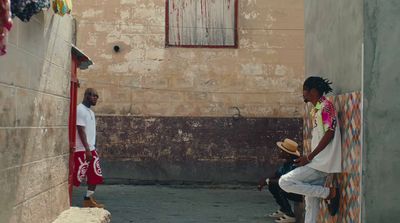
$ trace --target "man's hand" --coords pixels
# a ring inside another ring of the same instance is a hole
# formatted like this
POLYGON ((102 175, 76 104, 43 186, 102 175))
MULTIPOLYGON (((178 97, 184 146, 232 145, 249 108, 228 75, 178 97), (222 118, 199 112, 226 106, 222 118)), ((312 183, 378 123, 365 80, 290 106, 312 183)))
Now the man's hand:
POLYGON ((257 188, 260 192, 262 190, 265 185, 266 187, 266 178, 261 178, 259 181, 257 188))
POLYGON ((298 166, 303 166, 309 163, 309 158, 308 160, 307 156, 303 156, 299 158, 294 160, 294 161, 297 167, 298 166))
POLYGON ((91 162, 93 158, 91 151, 89 150, 85 150, 86 160, 89 164, 90 160, 91 162))

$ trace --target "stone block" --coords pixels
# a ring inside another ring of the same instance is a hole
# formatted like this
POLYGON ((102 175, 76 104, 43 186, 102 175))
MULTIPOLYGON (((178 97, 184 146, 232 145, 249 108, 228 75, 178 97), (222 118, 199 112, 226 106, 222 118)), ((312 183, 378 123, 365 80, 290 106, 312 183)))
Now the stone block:
POLYGON ((37 57, 18 48, 12 45, 8 46, 8 53, 0 58, 0 65, 2 68, 0 72, 0 81, 1 81, 7 84, 12 84, 17 86, 26 88, 29 87, 29 83, 31 78, 35 77, 39 74, 41 74, 41 70, 43 62, 40 61, 37 57))
POLYGON ((297 1, 293 0, 287 1, 279 1, 267 0, 269 1, 255 2, 251 2, 239 1, 239 24, 240 28, 244 29, 259 28, 261 27, 271 29, 303 29, 304 27, 303 20, 304 22, 303 1, 297 1))
POLYGON ((68 122, 69 104, 69 99, 61 97, 57 97, 52 95, 22 89, 18 89, 17 95, 19 99, 19 103, 17 106, 17 126, 66 126, 68 122))
POLYGON ((48 41, 45 42, 44 48, 45 58, 49 61, 58 66, 64 69, 70 69, 71 53, 71 43, 64 40, 64 38, 57 35, 57 31, 52 29, 46 30, 44 39, 48 41))
POLYGON ((251 29, 247 30, 245 29, 241 31, 240 42, 246 43, 242 46, 245 48, 256 49, 283 49, 281 48, 290 49, 304 49, 304 31, 299 29, 299 30, 286 29, 282 30, 257 30, 251 29))
POLYGON ((136 108, 134 107, 137 105, 133 105, 129 102, 125 103, 114 102, 112 103, 102 103, 96 106, 97 107, 93 109, 96 115, 106 114, 125 115, 131 115, 135 114, 135 115, 139 114, 136 108))
POLYGON ((69 208, 68 182, 65 182, 54 187, 41 193, 30 199, 19 204, 13 208, 12 214, 11 218, 10 223, 21 223, 44 222, 52 222, 63 211, 69 208))
POLYGON ((20 165, 41 160, 66 154, 69 152, 68 147, 68 131, 67 127, 63 128, 29 128, 19 129, 16 134, 16 137, 25 139, 22 144, 21 149, 23 148, 23 152, 21 151, 19 155, 22 157, 20 161, 20 165))
POLYGON ((67 181, 68 177, 68 164, 69 156, 67 155, 46 159, 36 162, 27 164, 20 167, 18 171, 18 179, 17 192, 15 204, 18 204, 31 199, 44 191, 50 190, 50 189, 67 181))
POLYGON ((144 104, 142 104, 143 108, 143 114, 148 114, 152 116, 171 116, 172 114, 172 109, 169 102, 156 102, 158 103, 152 102, 148 102, 144 104))
POLYGON ((2 194, 0 201, 0 219, 5 222, 8 222, 8 219, 10 219, 12 214, 11 215, 13 206, 11 205, 15 203, 15 198, 17 191, 16 189, 18 184, 18 177, 17 179, 18 168, 11 168, 7 169, 0 169, 0 190, 2 194))
POLYGON ((22 159, 24 155, 24 149, 27 142, 20 139, 25 139, 20 137, 23 130, 19 129, 11 128, 4 129, 0 129, 0 142, 2 142, 0 146, 0 170, 15 167, 21 165, 22 159))
POLYGON ((145 59, 148 60, 156 60, 161 61, 165 59, 166 59, 165 56, 165 51, 166 53, 165 49, 146 49, 146 54, 145 59))
POLYGON ((241 64, 241 74, 244 75, 263 75, 264 73, 264 68, 263 64, 241 64))
POLYGON ((0 127, 11 127, 15 126, 16 118, 16 105, 17 101, 16 92, 15 88, 2 85, 0 85, 0 127))
POLYGON ((84 208, 72 207, 67 210, 61 213, 58 217, 53 223, 85 223, 89 222, 94 223, 107 223, 111 222, 111 214, 107 210, 98 208, 84 208))
POLYGON ((44 40, 49 38, 50 32, 45 33, 45 31, 44 27, 41 23, 36 20, 32 20, 31 22, 27 23, 21 23, 19 24, 19 28, 18 47, 19 47, 33 55, 35 55, 40 58, 44 57, 47 44, 48 43, 44 40))
POLYGON ((64 16, 62 17, 54 14, 54 17, 59 17, 59 21, 56 31, 58 36, 68 43, 72 41, 73 32, 74 32, 72 28, 73 18, 74 17, 68 16, 64 16))
POLYGON ((105 88, 101 91, 103 95, 101 95, 103 101, 118 103, 130 103, 132 99, 132 92, 130 88, 124 87, 121 87, 117 88, 105 88))
POLYGON ((169 87, 173 89, 190 89, 194 87, 194 79, 195 79, 194 75, 185 75, 182 77, 176 77, 175 75, 171 75, 170 79, 169 80, 169 87))
MULTIPOLYGON (((8 34, 8 44, 13 44, 11 45, 17 46, 18 44, 18 31, 19 23, 21 23, 22 22, 18 19, 14 19, 16 20, 13 20, 13 24, 12 28, 8 34)), ((7 47, 8 49, 8 46, 7 47)))
POLYGON ((66 96, 69 94, 70 80, 70 72, 63 68, 59 66, 55 65, 51 62, 45 60, 43 64, 41 72, 31 77, 30 85, 31 89, 36 89, 40 91, 43 91, 61 96, 66 96))

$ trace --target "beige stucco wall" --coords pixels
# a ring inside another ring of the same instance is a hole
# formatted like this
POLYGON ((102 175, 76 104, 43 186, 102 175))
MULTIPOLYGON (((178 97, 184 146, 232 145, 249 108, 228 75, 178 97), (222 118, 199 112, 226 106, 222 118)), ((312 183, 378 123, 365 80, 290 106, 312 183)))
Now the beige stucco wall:
POLYGON ((301 87, 304 76, 304 20, 302 0, 261 0, 239 0, 239 49, 181 48, 165 48, 165 0, 87 0, 85 1, 76 1, 74 15, 78 19, 77 45, 93 58, 95 64, 90 70, 78 73, 83 91, 85 87, 96 87, 100 94, 100 102, 95 110, 99 114, 151 116, 231 116, 238 112, 232 107, 238 107, 244 117, 300 117, 302 112, 301 87), (119 45, 122 50, 118 53, 113 52, 113 45, 119 45))
POLYGON ((8 53, 0 58, 0 222, 27 223, 40 223, 52 222, 61 212, 69 207, 68 186, 68 131, 70 60, 70 53, 72 34, 72 17, 68 16, 62 18, 49 11, 34 16, 29 23, 20 22, 17 18, 13 20, 14 25, 9 36, 8 53))

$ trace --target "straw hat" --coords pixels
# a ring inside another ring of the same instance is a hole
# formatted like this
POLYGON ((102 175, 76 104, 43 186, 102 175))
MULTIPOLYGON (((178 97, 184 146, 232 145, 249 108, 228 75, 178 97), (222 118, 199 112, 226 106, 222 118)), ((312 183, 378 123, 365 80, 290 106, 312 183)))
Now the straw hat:
POLYGON ((290 154, 291 154, 295 155, 300 156, 300 152, 298 150, 298 144, 294 141, 290 139, 286 138, 283 142, 277 142, 277 146, 284 151, 290 154))

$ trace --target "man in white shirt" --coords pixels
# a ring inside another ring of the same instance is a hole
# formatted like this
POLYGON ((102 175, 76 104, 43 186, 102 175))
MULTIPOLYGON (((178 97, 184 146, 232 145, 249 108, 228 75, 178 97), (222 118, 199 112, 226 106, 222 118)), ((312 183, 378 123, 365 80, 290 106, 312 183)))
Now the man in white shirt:
POLYGON ((102 208, 105 206, 96 202, 93 196, 97 185, 103 183, 103 179, 99 161, 99 157, 95 147, 96 139, 96 126, 95 113, 89 108, 96 105, 99 96, 96 90, 92 88, 89 88, 85 90, 83 102, 77 106, 77 118, 76 122, 77 126, 76 139, 76 146, 74 154, 74 185, 79 186, 81 182, 86 180, 88 185, 88 189, 83 202, 83 207, 95 207, 102 208))
POLYGON ((337 115, 333 103, 326 99, 323 95, 332 91, 331 84, 328 80, 320 77, 308 77, 304 83, 303 88, 303 93, 304 101, 312 103, 314 107, 311 113, 313 122, 311 149, 311 153, 296 160, 295 161, 299 167, 281 177, 279 183, 280 187, 287 192, 305 195, 306 208, 305 219, 305 223, 315 223, 317 215, 319 211, 319 202, 321 198, 328 202, 328 207, 329 211, 332 216, 336 214, 339 206, 340 197, 339 188, 329 187, 324 187, 325 181, 328 174, 341 172, 341 138, 337 115))

